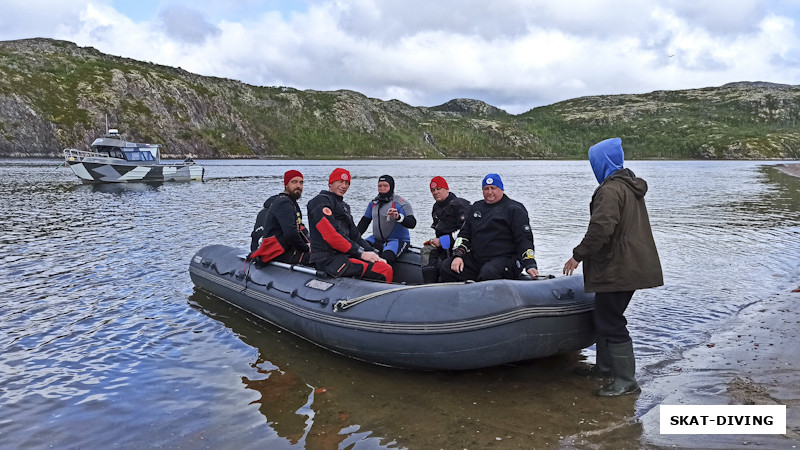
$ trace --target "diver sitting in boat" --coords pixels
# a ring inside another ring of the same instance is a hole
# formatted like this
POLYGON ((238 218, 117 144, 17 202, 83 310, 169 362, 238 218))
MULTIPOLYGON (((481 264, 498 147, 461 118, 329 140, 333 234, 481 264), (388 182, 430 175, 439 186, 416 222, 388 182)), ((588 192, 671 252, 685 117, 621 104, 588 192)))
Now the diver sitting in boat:
POLYGON ((533 279, 538 278, 538 270, 534 252, 533 238, 528 213, 524 205, 507 197, 504 193, 504 187, 500 176, 496 174, 488 174, 482 181, 483 200, 475 202, 470 209, 463 227, 456 240, 452 256, 443 262, 440 274, 443 281, 461 281, 472 280, 479 281, 497 279, 516 279, 520 276, 522 269, 533 279))
POLYGON ((290 170, 284 173, 284 191, 267 199, 262 210, 258 214, 251 237, 251 253, 248 259, 258 258, 261 262, 268 262, 273 260, 291 264, 309 264, 310 252, 310 242, 308 230, 304 227, 302 213, 297 201, 302 195, 304 180, 302 173, 296 170, 290 170))
POLYGON ((450 256, 450 252, 454 241, 453 234, 462 228, 471 205, 469 201, 458 197, 449 191, 449 187, 445 179, 440 176, 435 176, 430 183, 430 190, 435 202, 431 213, 433 221, 431 226, 435 231, 435 237, 425 242, 420 252, 423 283, 433 283, 439 281, 439 273, 442 262, 450 256))
POLYGON ((381 175, 378 180, 378 195, 368 205, 366 210, 357 227, 360 234, 364 233, 372 221, 373 227, 373 234, 365 239, 372 245, 380 251, 379 255, 391 265, 407 249, 410 243, 410 235, 409 230, 415 227, 417 222, 414 216, 411 204, 402 197, 394 193, 395 181, 390 175, 381 175))
POLYGON ((374 248, 362 237, 353 221, 349 205, 342 199, 351 184, 351 175, 346 169, 337 168, 329 175, 329 190, 320 192, 317 196, 310 200, 307 206, 310 225, 311 249, 311 262, 317 269, 322 270, 334 277, 351 277, 372 279, 392 283, 393 269, 384 259, 379 257, 374 248))

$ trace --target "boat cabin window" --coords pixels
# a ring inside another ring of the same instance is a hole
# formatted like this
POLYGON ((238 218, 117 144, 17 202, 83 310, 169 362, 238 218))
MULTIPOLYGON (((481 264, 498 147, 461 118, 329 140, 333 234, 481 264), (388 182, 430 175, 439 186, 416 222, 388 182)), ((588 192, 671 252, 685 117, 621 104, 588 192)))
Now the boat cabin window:
POLYGON ((129 161, 155 161, 154 157, 152 153, 148 151, 130 150, 125 150, 125 159, 129 161))
POLYGON ((124 155, 122 153, 118 148, 111 146, 97 146, 93 149, 98 153, 104 153, 110 157, 124 159, 124 155))

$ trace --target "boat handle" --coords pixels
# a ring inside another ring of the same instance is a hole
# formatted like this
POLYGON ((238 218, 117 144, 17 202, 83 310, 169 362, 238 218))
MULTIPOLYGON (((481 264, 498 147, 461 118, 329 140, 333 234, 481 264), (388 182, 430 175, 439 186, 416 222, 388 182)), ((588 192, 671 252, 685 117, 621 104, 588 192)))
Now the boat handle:
POLYGON ((552 290, 552 293, 557 300, 571 300, 575 298, 575 294, 574 290, 570 288, 565 291, 567 292, 562 293, 555 289, 552 290))

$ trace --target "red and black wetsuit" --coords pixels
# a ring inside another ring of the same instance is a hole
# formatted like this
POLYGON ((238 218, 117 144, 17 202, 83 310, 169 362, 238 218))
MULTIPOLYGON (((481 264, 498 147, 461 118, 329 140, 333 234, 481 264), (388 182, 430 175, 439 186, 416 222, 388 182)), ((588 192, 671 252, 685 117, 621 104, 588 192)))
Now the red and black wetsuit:
POLYGON ((329 191, 321 191, 319 195, 310 200, 307 206, 310 226, 311 248, 311 263, 331 276, 338 277, 344 276, 380 280, 391 284, 392 278, 392 268, 388 264, 380 262, 371 263, 358 259, 363 251, 373 251, 372 246, 362 238, 352 218, 349 206, 341 197, 329 191))

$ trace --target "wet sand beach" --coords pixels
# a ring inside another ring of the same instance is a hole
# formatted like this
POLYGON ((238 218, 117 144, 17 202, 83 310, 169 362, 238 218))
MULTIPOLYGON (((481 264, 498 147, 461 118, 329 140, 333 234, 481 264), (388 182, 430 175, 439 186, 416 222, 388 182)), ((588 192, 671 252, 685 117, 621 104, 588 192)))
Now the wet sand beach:
MULTIPOLYGON (((792 286, 787 292, 750 304, 721 329, 714 332, 705 345, 683 352, 684 359, 666 367, 665 373, 656 375, 642 387, 648 392, 661 392, 665 397, 658 404, 675 405, 787 405, 787 435, 660 435, 659 430, 659 409, 654 407, 640 418, 643 427, 642 444, 661 447, 700 448, 800 448, 800 356, 797 334, 800 326, 800 286, 792 286)), ((787 174, 800 177, 800 163, 775 166, 787 174)))
POLYGON ((800 163, 792 163, 788 164, 776 166, 778 169, 788 174, 798 177, 800 177, 800 163))
POLYGON ((787 435, 660 435, 659 430, 659 408, 654 408, 642 417, 643 441, 659 447, 702 448, 748 448, 754 446, 762 448, 800 448, 800 355, 797 351, 797 331, 800 327, 800 293, 786 293, 750 305, 744 309, 722 329, 714 333, 705 345, 686 351, 683 360, 666 368, 666 373, 656 377, 645 385, 644 390, 666 393, 661 405, 787 405, 787 435))

